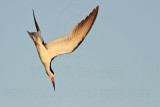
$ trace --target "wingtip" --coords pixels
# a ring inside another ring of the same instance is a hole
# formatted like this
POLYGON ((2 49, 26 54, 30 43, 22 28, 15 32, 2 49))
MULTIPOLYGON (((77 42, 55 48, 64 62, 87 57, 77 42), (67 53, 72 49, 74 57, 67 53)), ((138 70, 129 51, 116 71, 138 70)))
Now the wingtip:
POLYGON ((34 9, 32 9, 33 13, 34 20, 37 31, 37 32, 41 30, 40 29, 36 20, 34 12, 34 9))
POLYGON ((94 12, 98 13, 99 9, 99 5, 97 5, 96 8, 94 8, 92 12, 94 11, 94 12))
POLYGON ((98 4, 96 8, 99 8, 99 6, 98 4))
POLYGON ((99 4, 96 8, 96 10, 99 10, 99 4))
POLYGON ((34 18, 35 17, 34 13, 34 9, 32 9, 33 13, 34 18))

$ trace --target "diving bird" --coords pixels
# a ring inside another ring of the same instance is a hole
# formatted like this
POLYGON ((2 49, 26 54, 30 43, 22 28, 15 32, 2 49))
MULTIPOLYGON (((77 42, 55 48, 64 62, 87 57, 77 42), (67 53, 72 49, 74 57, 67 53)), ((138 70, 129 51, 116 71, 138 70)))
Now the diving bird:
POLYGON ((40 58, 45 68, 47 74, 50 78, 53 84, 54 89, 55 91, 55 86, 54 73, 51 67, 51 63, 54 58, 58 56, 63 54, 67 54, 72 52, 76 50, 77 48, 83 41, 91 29, 96 19, 98 13, 99 7, 98 5, 87 17, 75 26, 70 34, 61 38, 55 40, 49 43, 45 43, 42 37, 41 31, 39 27, 35 17, 34 10, 33 11, 33 15, 35 24, 37 31, 38 32, 31 32, 27 31, 29 35, 33 41, 36 47, 40 58))

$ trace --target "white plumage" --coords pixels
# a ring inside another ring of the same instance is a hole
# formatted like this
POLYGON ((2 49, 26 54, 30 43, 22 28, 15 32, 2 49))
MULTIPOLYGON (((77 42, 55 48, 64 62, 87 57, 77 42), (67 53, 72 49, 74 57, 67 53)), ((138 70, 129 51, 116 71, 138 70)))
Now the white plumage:
POLYGON ((77 49, 77 48, 83 41, 92 27, 94 23, 98 13, 99 7, 98 5, 88 16, 74 27, 72 31, 69 35, 55 40, 49 43, 44 43, 39 27, 35 18, 34 11, 33 12, 34 19, 37 31, 38 32, 28 32, 28 33, 33 41, 34 41, 36 47, 40 58, 45 68, 46 72, 51 79, 51 80, 53 84, 55 90, 54 74, 53 70, 51 68, 51 61, 57 56, 64 54, 70 53, 77 49))

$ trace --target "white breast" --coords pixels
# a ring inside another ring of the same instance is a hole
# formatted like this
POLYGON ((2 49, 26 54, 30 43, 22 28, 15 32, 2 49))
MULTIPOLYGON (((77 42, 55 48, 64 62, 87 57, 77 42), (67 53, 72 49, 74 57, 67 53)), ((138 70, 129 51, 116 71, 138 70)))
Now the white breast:
POLYGON ((43 64, 47 63, 51 61, 51 59, 47 50, 42 43, 41 45, 40 43, 40 46, 37 46, 37 50, 39 54, 39 56, 43 64))

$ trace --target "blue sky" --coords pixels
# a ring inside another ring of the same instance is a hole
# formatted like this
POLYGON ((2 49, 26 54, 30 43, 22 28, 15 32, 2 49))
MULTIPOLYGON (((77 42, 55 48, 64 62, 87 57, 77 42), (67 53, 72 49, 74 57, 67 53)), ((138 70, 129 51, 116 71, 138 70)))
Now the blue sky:
POLYGON ((0 0, 0 11, 1 15, 0 20, 0 50, 0 85, 0 106, 27 107, 65 107, 135 107, 159 107, 160 91, 159 79, 160 71, 160 13, 159 0, 88 0, 47 0, 43 1, 37 0, 27 0, 29 1, 17 0, 12 1, 6 0, 0 0), (52 84, 49 77, 47 76, 38 56, 37 51, 31 39, 27 33, 27 31, 36 31, 34 24, 32 13, 32 9, 35 9, 35 14, 45 42, 50 42, 55 39, 62 37, 70 33, 73 27, 90 13, 98 4, 100 6, 98 16, 94 25, 87 37, 77 50, 73 53, 57 57, 52 63, 52 68, 55 73, 56 91, 54 92, 52 84))

